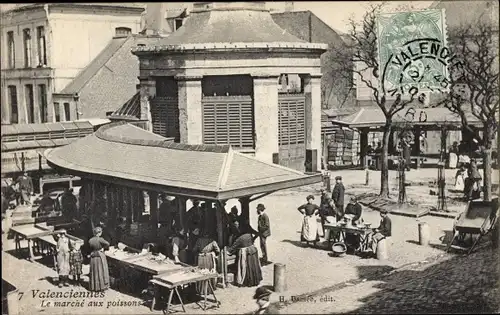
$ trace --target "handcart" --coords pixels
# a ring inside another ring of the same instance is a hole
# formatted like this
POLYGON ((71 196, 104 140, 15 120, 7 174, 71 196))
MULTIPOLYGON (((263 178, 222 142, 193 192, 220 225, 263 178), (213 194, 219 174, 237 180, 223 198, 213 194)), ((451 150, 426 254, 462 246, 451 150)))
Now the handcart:
POLYGON ((448 246, 446 251, 448 252, 452 247, 464 250, 468 250, 467 254, 471 253, 475 247, 483 237, 493 230, 498 216, 498 198, 496 198, 491 201, 471 201, 468 203, 466 211, 459 215, 454 223, 453 232, 453 237, 448 246), (468 249, 463 247, 454 245, 454 241, 464 244, 467 235, 469 233, 472 244, 468 249), (476 239, 472 241, 474 235, 478 235, 476 239))

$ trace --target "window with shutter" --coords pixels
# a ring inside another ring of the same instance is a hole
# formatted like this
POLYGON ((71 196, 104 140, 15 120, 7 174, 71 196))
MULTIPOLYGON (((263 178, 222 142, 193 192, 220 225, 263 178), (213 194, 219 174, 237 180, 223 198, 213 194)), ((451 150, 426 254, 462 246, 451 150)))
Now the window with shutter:
POLYGON ((303 94, 280 94, 279 97, 279 145, 298 144, 304 143, 305 139, 305 98, 303 94))
POLYGON ((253 115, 253 105, 251 96, 207 96, 202 99, 203 113, 203 144, 230 145, 236 148, 254 148, 253 115))
POLYGON ((162 136, 167 137, 174 137, 176 142, 180 142, 179 114, 178 101, 178 97, 160 97, 156 96, 151 102, 151 115, 153 128, 153 132, 162 136))

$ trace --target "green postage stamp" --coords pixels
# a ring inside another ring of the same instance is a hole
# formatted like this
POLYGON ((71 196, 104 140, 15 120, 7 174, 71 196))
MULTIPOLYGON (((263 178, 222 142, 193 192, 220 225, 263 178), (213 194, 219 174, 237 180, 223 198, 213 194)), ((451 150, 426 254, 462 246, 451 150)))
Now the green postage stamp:
POLYGON ((393 95, 399 93, 403 94, 434 91, 448 91, 449 79, 448 66, 454 58, 447 44, 444 10, 424 10, 426 11, 403 12, 377 15, 377 37, 379 64, 381 76, 381 84, 386 93, 393 95))

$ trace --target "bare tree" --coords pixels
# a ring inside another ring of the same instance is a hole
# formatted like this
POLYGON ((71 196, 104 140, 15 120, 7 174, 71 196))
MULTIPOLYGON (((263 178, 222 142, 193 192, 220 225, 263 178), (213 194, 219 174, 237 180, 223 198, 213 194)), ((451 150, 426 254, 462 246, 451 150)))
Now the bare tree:
POLYGON ((444 106, 460 116, 463 128, 474 134, 475 139, 478 143, 483 157, 483 164, 484 200, 491 200, 492 188, 492 149, 498 125, 499 95, 498 79, 499 75, 498 54, 498 28, 487 22, 480 21, 476 24, 464 26, 450 33, 451 47, 458 61, 450 69, 450 90, 436 106, 444 106), (481 130, 476 129, 470 121, 474 119, 481 121, 481 130))
POLYGON ((350 40, 346 41, 347 48, 337 52, 337 56, 344 66, 342 73, 348 76, 356 75, 359 80, 358 84, 362 83, 371 90, 374 101, 381 110, 385 118, 385 123, 383 127, 383 133, 381 158, 381 182, 380 197, 389 197, 389 185, 388 158, 389 140, 393 127, 393 119, 396 114, 401 111, 409 104, 413 102, 416 93, 410 94, 409 99, 403 99, 401 93, 387 95, 387 91, 380 85, 382 68, 379 64, 377 52, 376 17, 383 5, 372 5, 365 14, 363 20, 360 25, 350 18, 350 40))

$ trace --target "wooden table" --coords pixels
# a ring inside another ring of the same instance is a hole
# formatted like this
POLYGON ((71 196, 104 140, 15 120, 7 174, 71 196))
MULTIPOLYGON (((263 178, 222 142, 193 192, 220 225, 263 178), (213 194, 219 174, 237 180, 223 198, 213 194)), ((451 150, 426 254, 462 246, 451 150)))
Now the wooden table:
POLYGON ((33 261, 34 259, 33 249, 32 245, 31 240, 41 236, 51 235, 52 231, 39 228, 32 225, 22 225, 20 226, 15 226, 10 229, 15 236, 15 249, 17 253, 21 248, 20 243, 22 239, 26 239, 28 243, 29 256, 28 260, 33 261))
POLYGON ((163 311, 164 314, 168 314, 170 309, 173 295, 175 292, 181 304, 183 312, 186 312, 181 296, 178 289, 181 286, 198 282, 203 282, 205 290, 203 293, 204 299, 203 310, 206 310, 207 299, 209 294, 213 296, 217 307, 219 307, 220 303, 217 299, 214 292, 214 288, 212 287, 211 280, 218 278, 218 273, 202 273, 198 270, 193 268, 188 270, 174 273, 171 272, 154 277, 149 282, 155 286, 155 298, 154 298, 150 309, 153 310, 160 287, 164 287, 170 290, 167 306, 163 311))
POLYGON ((126 290, 132 290, 133 288, 137 288, 138 282, 136 281, 131 282, 126 279, 130 279, 133 270, 140 272, 140 276, 146 274, 146 278, 143 284, 147 285, 147 283, 153 276, 162 274, 162 275, 174 272, 178 272, 192 266, 190 266, 184 263, 178 263, 176 264, 172 261, 157 261, 150 259, 154 256, 150 253, 147 253, 135 255, 131 253, 126 257, 113 255, 111 251, 105 251, 105 254, 112 264, 119 268, 119 287, 126 290))
MULTIPOLYGON (((356 250, 360 252, 366 250, 366 243, 368 234, 372 232, 372 228, 362 228, 355 226, 348 226, 335 223, 325 223, 324 226, 325 229, 329 229, 331 231, 330 235, 334 235, 334 232, 339 232, 339 238, 334 241, 345 241, 346 233, 350 233, 352 234, 359 235, 360 239, 359 247, 356 250)), ((331 246, 331 238, 328 241, 330 248, 331 246)))
MULTIPOLYGON (((54 268, 57 269, 57 242, 52 234, 38 237, 34 239, 34 247, 36 247, 40 253, 47 255, 52 255, 54 263, 54 268)), ((76 237, 71 235, 67 235, 68 241, 74 241, 83 245, 84 241, 76 237)))

